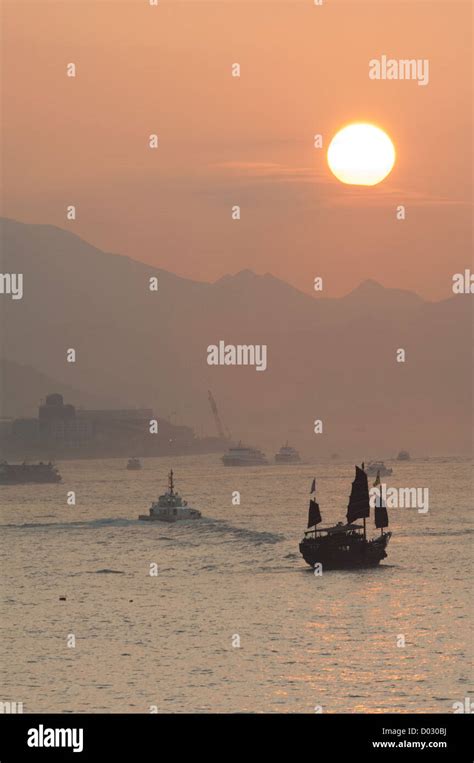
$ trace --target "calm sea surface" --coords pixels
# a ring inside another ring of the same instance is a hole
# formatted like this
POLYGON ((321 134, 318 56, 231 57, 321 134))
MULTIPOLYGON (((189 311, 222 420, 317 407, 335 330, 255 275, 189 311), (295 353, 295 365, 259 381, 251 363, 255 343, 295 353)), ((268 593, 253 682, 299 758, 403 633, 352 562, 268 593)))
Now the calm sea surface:
POLYGON ((313 712, 318 705, 326 712, 451 712, 453 703, 472 695, 469 623, 470 616, 471 520, 473 504, 470 462, 460 459, 435 459, 394 464, 388 486, 429 487, 430 509, 425 516, 413 508, 390 511, 392 536, 387 558, 378 569, 358 571, 329 571, 317 578, 299 555, 298 544, 306 524, 310 482, 316 474, 323 522, 343 520, 353 474, 352 463, 244 468, 224 468, 216 455, 144 460, 142 472, 126 472, 124 460, 66 461, 58 464, 64 480, 60 485, 0 487, 1 517, 1 595, 2 701, 23 702, 24 712, 149 712, 152 705, 160 712, 313 712), (174 467, 177 489, 205 518, 171 525, 136 521, 166 487, 168 469, 174 467), (67 506, 66 492, 76 490, 76 506, 67 506), (232 506, 232 490, 241 492, 241 506, 232 506), (68 635, 75 634, 75 648, 68 648, 68 635), (152 563, 158 566, 158 576, 149 576, 152 563))

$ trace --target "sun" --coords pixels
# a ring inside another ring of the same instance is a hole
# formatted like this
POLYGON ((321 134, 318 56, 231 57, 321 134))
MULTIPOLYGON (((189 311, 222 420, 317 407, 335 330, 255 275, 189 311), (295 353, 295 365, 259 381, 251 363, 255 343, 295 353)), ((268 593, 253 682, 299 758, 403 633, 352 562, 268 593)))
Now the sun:
POLYGON ((346 126, 337 132, 331 141, 327 153, 327 159, 329 167, 338 180, 346 184, 372 186, 381 182, 391 171, 395 162, 396 154, 394 146, 389 136, 380 128, 369 123, 354 123, 346 126))

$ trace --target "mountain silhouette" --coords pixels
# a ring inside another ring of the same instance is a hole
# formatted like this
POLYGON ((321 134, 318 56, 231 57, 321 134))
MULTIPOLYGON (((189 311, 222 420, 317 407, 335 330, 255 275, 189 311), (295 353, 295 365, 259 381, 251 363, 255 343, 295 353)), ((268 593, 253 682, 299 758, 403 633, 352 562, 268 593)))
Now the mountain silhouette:
MULTIPOLYGON (((50 378, 66 389, 80 391, 88 405, 91 399, 152 407, 163 418, 176 411, 176 421, 214 435, 212 418, 207 404, 207 390, 211 387, 223 420, 234 436, 273 449, 288 439, 309 454, 325 455, 333 451, 369 457, 394 453, 402 446, 421 455, 469 452, 470 444, 472 312, 469 297, 457 296, 433 304, 408 291, 386 288, 369 279, 341 299, 307 294, 269 274, 259 275, 247 269, 211 283, 193 281, 116 254, 105 253, 70 232, 48 225, 30 225, 4 219, 1 224, 3 251, 2 272, 24 273, 23 300, 14 300, 2 294, 2 356, 17 372, 4 375, 3 415, 18 415, 27 404, 18 379, 37 373, 50 378), (221 341, 232 344, 267 344, 269 368, 261 374, 251 367, 207 366, 207 346, 221 341), (313 420, 323 420, 323 434, 313 435, 313 420), (66 363, 67 348, 76 349, 76 364, 66 363), (396 352, 400 347, 406 351, 406 363, 396 363, 396 352), (158 277, 158 292, 149 291, 149 278, 158 277)), ((28 395, 44 395, 44 383, 28 386, 28 395)))

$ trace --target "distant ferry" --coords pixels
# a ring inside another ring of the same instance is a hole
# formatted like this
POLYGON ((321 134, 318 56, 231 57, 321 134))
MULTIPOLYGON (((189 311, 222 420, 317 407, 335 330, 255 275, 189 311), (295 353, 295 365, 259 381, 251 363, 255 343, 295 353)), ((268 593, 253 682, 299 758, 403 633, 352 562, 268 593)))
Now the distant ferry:
POLYGON ((139 470, 142 468, 142 464, 138 458, 130 458, 127 463, 127 467, 126 465, 127 470, 139 470))
POLYGON ((19 484, 42 483, 59 483, 62 479, 56 467, 50 462, 46 464, 42 462, 35 464, 10 464, 6 461, 0 462, 0 484, 19 484))
POLYGON ((275 463, 281 463, 292 464, 301 462, 301 458, 299 452, 294 448, 290 446, 286 442, 286 445, 281 447, 279 451, 275 456, 275 463))
POLYGON ((174 490, 173 469, 168 474, 168 491, 164 494, 160 496, 157 502, 153 503, 149 511, 149 515, 139 515, 138 519, 146 521, 155 521, 174 522, 186 519, 197 519, 201 518, 201 512, 196 509, 189 507, 186 501, 174 490))
POLYGON ((402 450, 398 453, 397 460, 402 461, 407 461, 411 460, 409 452, 405 450, 402 450))
POLYGON ((247 466, 266 465, 269 463, 264 455, 259 449, 243 446, 240 442, 237 446, 231 447, 228 451, 222 458, 223 464, 226 466, 247 466))
POLYGON ((378 473, 381 477, 384 476, 388 476, 392 475, 393 471, 391 468, 386 467, 383 461, 370 461, 366 467, 363 466, 367 475, 370 476, 376 476, 378 473))

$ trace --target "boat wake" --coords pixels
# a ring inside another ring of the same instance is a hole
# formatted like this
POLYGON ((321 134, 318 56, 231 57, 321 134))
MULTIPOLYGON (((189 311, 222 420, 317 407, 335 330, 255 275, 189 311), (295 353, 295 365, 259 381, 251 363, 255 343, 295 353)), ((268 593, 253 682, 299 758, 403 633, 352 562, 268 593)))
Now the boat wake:
POLYGON ((263 544, 275 544, 285 540, 285 535, 263 531, 255 531, 247 528, 237 527, 221 520, 203 518, 199 523, 199 534, 209 535, 209 536, 217 534, 231 536, 229 542, 233 540, 240 540, 258 545, 263 544))
POLYGON ((95 529, 103 527, 118 527, 135 526, 139 524, 137 520, 132 520, 124 518, 103 518, 101 519, 65 522, 30 523, 6 524, 0 525, 4 529, 50 529, 54 530, 61 529, 95 529))
MULTIPOLYGON (((184 521, 174 524, 155 522, 152 526, 154 531, 159 530, 158 539, 180 544, 183 533, 189 533, 193 544, 199 544, 204 539, 210 543, 217 535, 221 542, 231 542, 240 541, 254 545, 269 544, 275 544, 285 540, 285 536, 280 534, 262 531, 256 531, 232 525, 224 521, 210 518, 203 518, 198 521, 184 521), (166 527, 166 535, 160 534, 166 527), (224 536, 229 536, 226 541, 224 536)), ((138 520, 123 518, 101 518, 90 520, 64 522, 38 522, 14 523, 0 525, 3 529, 18 530, 44 530, 48 531, 63 530, 96 530, 106 528, 112 528, 143 527, 143 523, 138 520)), ((152 530, 149 525, 147 531, 152 530)))
POLYGON ((406 537, 439 537, 466 536, 473 533, 474 529, 470 527, 467 527, 462 530, 451 530, 447 529, 439 530, 433 530, 429 529, 410 531, 412 532, 404 531, 397 531, 397 536, 401 538, 406 537))

